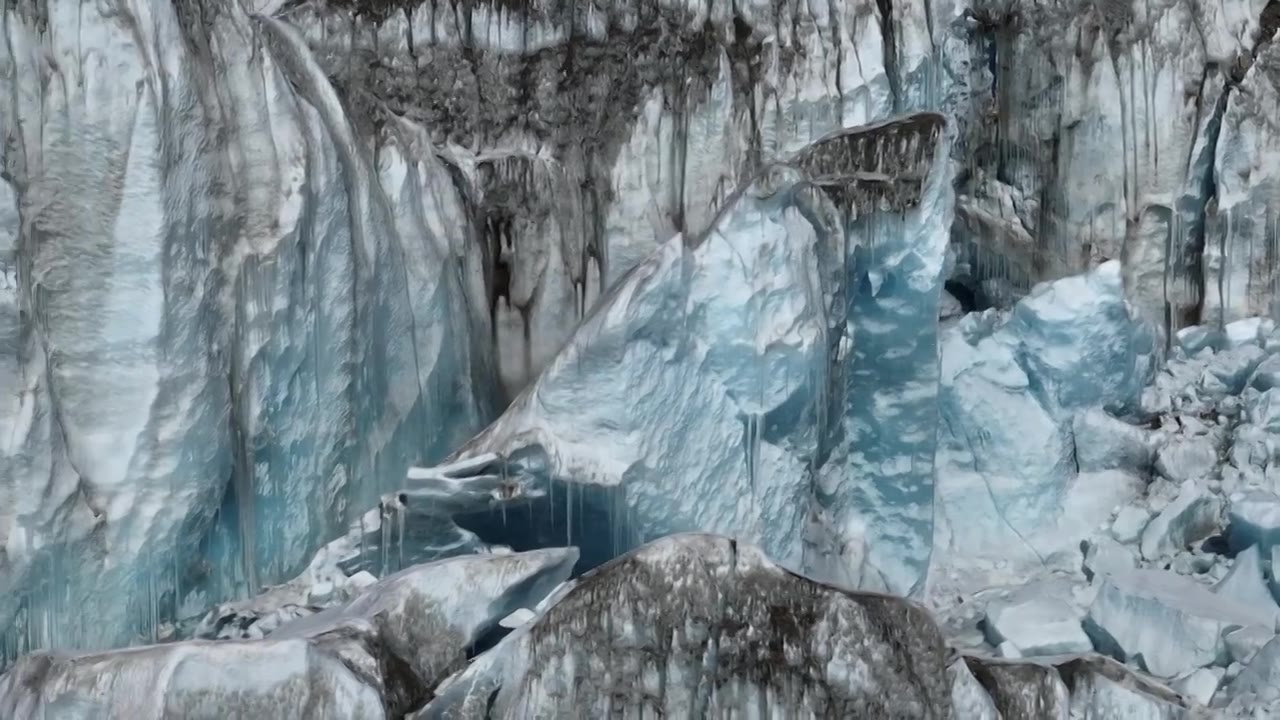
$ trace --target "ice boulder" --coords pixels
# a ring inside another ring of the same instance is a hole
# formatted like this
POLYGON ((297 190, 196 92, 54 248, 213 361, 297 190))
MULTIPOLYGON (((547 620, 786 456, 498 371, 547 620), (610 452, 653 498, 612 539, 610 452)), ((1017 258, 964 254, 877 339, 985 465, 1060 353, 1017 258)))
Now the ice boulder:
POLYGON ((1239 604, 1232 599, 1216 595, 1195 580, 1165 571, 1140 569, 1123 574, 1105 576, 1089 609, 1084 625, 1098 649, 1126 662, 1131 661, 1158 677, 1171 678, 1194 669, 1225 661, 1228 654, 1223 634, 1234 627, 1255 626, 1271 627, 1274 619, 1267 610, 1239 604))
POLYGON ((1179 434, 1172 437, 1156 451, 1155 470, 1163 477, 1177 483, 1189 481, 1206 481, 1219 464, 1219 454, 1211 438, 1203 435, 1187 435, 1179 434))
POLYGON ((1182 695, 1206 706, 1210 703, 1221 683, 1224 672, 1223 668, 1200 668, 1189 673, 1170 683, 1170 687, 1182 695))
POLYGON ((1082 472, 1107 470, 1117 468, 1146 470, 1152 462, 1152 450, 1150 431, 1123 421, 1113 416, 1100 407, 1094 407, 1075 415, 1073 422, 1073 432, 1077 464, 1082 472))
POLYGON ((1248 663, 1256 653, 1276 635, 1275 629, 1262 626, 1248 626, 1226 631, 1224 638, 1230 659, 1234 663, 1248 663))
POLYGON ((1266 356, 1266 352, 1255 344, 1242 345, 1214 355, 1201 378, 1201 389, 1212 396, 1237 395, 1243 390, 1249 378, 1266 356))
POLYGON ((495 718, 641 716, 727 717, 731 715, 942 718, 950 715, 952 690, 943 638, 925 610, 904 599, 837 589, 792 574, 765 558, 759 549, 727 538, 689 533, 657 540, 590 572, 566 587, 536 621, 518 628, 440 689, 418 718, 490 717, 495 718))
POLYGON ((1054 667, 1050 663, 1027 662, 1016 660, 1000 660, 966 656, 965 661, 973 675, 992 698, 1001 718, 1042 718, 1056 720, 1067 720, 1070 697, 1069 690, 1054 667))
MULTIPOLYGON (((1230 709, 1269 707, 1272 712, 1280 709, 1280 636, 1273 639, 1260 649, 1233 680, 1220 691, 1214 702, 1215 706, 1226 706, 1230 709)), ((1264 717, 1267 715, 1258 714, 1253 717, 1264 717)))
POLYGON ((1173 554, 1184 549, 1194 542, 1212 535, 1220 526, 1221 502, 1217 496, 1209 491, 1206 482, 1188 480, 1183 483, 1175 500, 1163 509, 1144 529, 1141 540, 1141 552, 1144 559, 1153 560, 1173 554))
POLYGON ((1081 614, 1063 599, 1038 595, 1025 598, 992 601, 987 607, 984 623, 989 642, 995 646, 1009 640, 1026 656, 1055 655, 1088 652, 1094 648, 1081 626, 1081 614))
POLYGON ((1262 361, 1255 370, 1250 382, 1251 387, 1263 392, 1276 388, 1280 388, 1280 354, 1272 354, 1262 361))
POLYGON ((409 568, 367 586, 350 603, 286 623, 264 640, 189 641, 89 655, 39 653, 25 656, 0 681, 0 716, 7 718, 168 718, 175 717, 366 718, 397 717, 422 704, 442 678, 465 666, 469 649, 514 611, 533 608, 568 578, 578 554, 571 548, 487 556, 461 557, 409 568))
POLYGON ((986 584, 994 564, 1007 563, 1006 572, 1016 576, 1047 565, 1079 566, 1079 543, 1092 534, 1102 516, 1136 496, 1144 484, 1136 473, 1119 466, 1139 463, 1146 453, 1140 431, 1129 427, 1120 432, 1112 421, 1098 414, 1098 408, 1135 406, 1151 370, 1152 336, 1149 328, 1134 316, 1126 302, 1119 263, 1108 262, 1088 274, 1041 285, 1009 313, 970 314, 944 332, 942 342, 939 446, 937 459, 938 511, 935 566, 943 571, 935 586, 963 591, 966 584, 986 584), (1082 443, 1075 436, 1077 426, 1087 442, 1109 434, 1107 450, 1078 461, 1082 443), (1079 471, 1111 465, 1102 472, 1079 471))

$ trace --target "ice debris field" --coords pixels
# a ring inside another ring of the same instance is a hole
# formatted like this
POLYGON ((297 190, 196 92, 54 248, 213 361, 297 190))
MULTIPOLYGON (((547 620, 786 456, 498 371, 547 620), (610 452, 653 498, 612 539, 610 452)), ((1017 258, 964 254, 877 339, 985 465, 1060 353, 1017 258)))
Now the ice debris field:
POLYGON ((0 720, 352 718, 689 718, 1151 719, 1280 717, 1280 42, 1277 0, 850 0, 843 2, 691 0, 13 0, 0 11, 0 720))

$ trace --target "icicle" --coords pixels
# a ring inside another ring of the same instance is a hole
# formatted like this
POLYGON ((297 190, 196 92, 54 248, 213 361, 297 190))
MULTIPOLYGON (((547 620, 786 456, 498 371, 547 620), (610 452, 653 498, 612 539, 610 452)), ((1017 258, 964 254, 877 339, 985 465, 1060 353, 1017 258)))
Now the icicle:
POLYGON ((566 546, 572 546, 573 542, 572 538, 573 520, 574 516, 573 511, 573 495, 574 483, 566 483, 566 546))
POLYGON ((407 507, 402 504, 398 504, 396 513, 397 529, 397 542, 398 550, 397 571, 405 568, 404 557, 404 537, 407 511, 407 507))
POLYGON ((381 521, 379 525, 380 535, 380 541, 379 545, 380 553, 380 570, 379 577, 383 577, 388 574, 389 556, 390 529, 387 515, 384 504, 384 510, 380 515, 381 521))

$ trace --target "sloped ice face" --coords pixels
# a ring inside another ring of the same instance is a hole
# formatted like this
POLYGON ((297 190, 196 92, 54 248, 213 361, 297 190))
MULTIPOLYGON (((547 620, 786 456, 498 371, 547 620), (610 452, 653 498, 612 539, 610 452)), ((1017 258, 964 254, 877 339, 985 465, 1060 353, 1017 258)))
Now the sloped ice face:
MULTIPOLYGON (((459 459, 497 455, 509 488, 497 501, 539 498, 532 512, 456 519, 490 541, 522 545, 561 531, 568 544, 583 538, 591 565, 641 542, 673 532, 704 528, 751 539, 784 564, 842 578, 875 577, 874 584, 905 592, 918 582, 927 562, 932 511, 931 442, 933 437, 934 337, 920 315, 936 315, 949 195, 940 117, 920 114, 832 136, 785 163, 774 165, 733 197, 705 235, 668 241, 613 289, 534 384, 490 427, 462 448, 459 459), (856 350, 864 331, 855 316, 879 303, 879 317, 865 336, 874 349, 901 337, 914 349, 887 375, 856 350), (892 407, 897 434, 870 459, 858 451, 870 444, 869 413, 892 407), (868 397, 867 386, 878 383, 884 394, 868 397)), ((489 489, 493 472, 483 465, 473 478, 440 479, 431 471, 414 472, 406 495, 441 485, 457 496, 470 484, 489 489)))

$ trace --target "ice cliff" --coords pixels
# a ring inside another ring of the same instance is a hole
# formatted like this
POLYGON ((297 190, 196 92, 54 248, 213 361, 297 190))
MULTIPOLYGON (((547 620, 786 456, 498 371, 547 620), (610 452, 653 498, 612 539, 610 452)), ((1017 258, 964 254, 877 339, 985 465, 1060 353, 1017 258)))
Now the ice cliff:
MULTIPOLYGON (((575 546, 550 575, 595 570, 559 593, 529 580, 518 603, 495 600, 441 646, 481 658, 448 688, 495 682, 498 716, 595 701, 548 692, 538 664, 559 623, 609 635, 581 603, 588 588, 633 569, 723 625, 757 601, 733 568, 823 597, 827 623, 868 622, 863 598, 813 582, 912 596, 936 615, 939 634, 965 657, 938 660, 933 639, 894 658, 917 670, 907 717, 947 716, 954 701, 981 717, 1123 712, 1190 718, 1206 703, 1236 714, 1274 711, 1280 507, 1274 464, 1280 341, 1274 327, 1280 155, 1280 5, 1273 1, 857 0, 850 2, 367 0, 11 0, 0 26, 0 628, 0 667, 24 657, 0 683, 0 705, 19 717, 45 709, 92 715, 98 706, 60 697, 98 675, 118 690, 162 675, 146 712, 179 714, 220 702, 218 665, 291 666, 243 697, 247 714, 304 694, 298 713, 375 716, 419 711, 444 670, 404 649, 418 624, 378 624, 413 611, 405 574, 441 558, 575 546), (712 609, 679 576, 701 562, 721 596, 712 609), (193 636, 202 639, 92 655, 28 655, 39 648, 94 650, 193 636), (1029 657, 1091 648, 1129 665, 1029 657), (735 537, 644 546, 690 530, 735 537), (522 626, 490 651, 496 622, 522 626)), ((863 683, 880 649, 843 647, 850 669, 761 679, 668 657, 656 697, 743 709, 750 693, 804 712, 883 707, 863 683), (708 694, 701 671, 727 684, 708 694)), ((649 669, 599 659, 589 641, 578 648, 602 688, 649 669)), ((836 651, 795 645, 771 618, 784 659, 836 651)))

